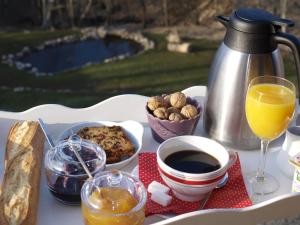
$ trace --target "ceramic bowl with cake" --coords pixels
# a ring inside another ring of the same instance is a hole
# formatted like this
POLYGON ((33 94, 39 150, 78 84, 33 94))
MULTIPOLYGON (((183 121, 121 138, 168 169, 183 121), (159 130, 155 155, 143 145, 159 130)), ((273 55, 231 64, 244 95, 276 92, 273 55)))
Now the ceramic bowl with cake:
POLYGON ((75 134, 79 135, 82 139, 90 141, 98 145, 105 151, 106 155, 106 169, 119 169, 127 165, 130 161, 136 157, 141 150, 142 144, 142 140, 144 128, 141 124, 135 121, 125 121, 120 123, 107 121, 99 121, 97 122, 84 122, 76 124, 72 126, 66 130, 60 135, 59 140, 63 140, 67 139, 70 135, 75 134))
POLYGON ((193 135, 201 115, 201 108, 196 100, 187 96, 181 92, 177 92, 169 95, 156 96, 150 97, 147 102, 146 109, 147 117, 149 125, 151 129, 152 135, 155 140, 160 143, 170 138, 183 135, 193 135))
POLYGON ((172 138, 165 141, 159 146, 157 153, 157 160, 159 173, 166 184, 170 187, 177 198, 187 201, 200 201, 209 192, 213 190, 221 181, 225 175, 227 171, 233 164, 236 161, 237 157, 236 153, 232 151, 227 151, 222 145, 215 141, 204 137, 186 135, 188 136, 181 136, 172 138))

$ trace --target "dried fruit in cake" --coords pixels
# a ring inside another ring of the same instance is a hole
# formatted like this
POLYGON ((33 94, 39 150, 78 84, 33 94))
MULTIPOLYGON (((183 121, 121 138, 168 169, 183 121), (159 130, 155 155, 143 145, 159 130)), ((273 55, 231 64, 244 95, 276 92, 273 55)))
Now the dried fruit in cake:
POLYGON ((132 156, 135 152, 135 148, 132 142, 127 136, 121 126, 103 126, 101 127, 86 127, 81 129, 77 133, 81 138, 92 141, 97 144, 103 148, 106 154, 107 164, 116 163, 128 158, 132 156))

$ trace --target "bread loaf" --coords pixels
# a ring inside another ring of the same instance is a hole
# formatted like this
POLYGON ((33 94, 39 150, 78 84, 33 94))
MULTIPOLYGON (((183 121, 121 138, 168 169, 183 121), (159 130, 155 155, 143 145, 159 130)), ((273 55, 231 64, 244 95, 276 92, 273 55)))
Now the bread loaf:
POLYGON ((4 174, 1 188, 2 192, 0 198, 0 225, 35 225, 36 223, 39 197, 40 173, 43 155, 44 145, 44 136, 37 122, 30 121, 26 121, 21 123, 19 122, 14 125, 11 129, 8 136, 5 155, 4 174))

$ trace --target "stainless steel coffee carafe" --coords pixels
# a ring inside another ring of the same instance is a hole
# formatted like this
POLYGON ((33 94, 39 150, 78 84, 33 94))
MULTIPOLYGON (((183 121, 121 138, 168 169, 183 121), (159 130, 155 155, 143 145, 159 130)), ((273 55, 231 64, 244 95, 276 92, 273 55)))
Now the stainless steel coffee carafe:
POLYGON ((263 10, 248 8, 236 10, 230 17, 220 16, 216 18, 227 28, 225 37, 215 56, 209 72, 208 91, 204 114, 204 128, 208 136, 230 147, 241 149, 257 149, 260 145, 259 139, 253 134, 248 125, 245 114, 245 97, 249 81, 254 77, 263 75, 284 76, 284 69, 278 44, 284 44, 291 48, 293 53, 296 65, 298 78, 298 84, 299 88, 300 66, 299 54, 300 52, 300 44, 298 39, 290 34, 281 32, 281 26, 294 26, 292 21, 275 16, 263 10))

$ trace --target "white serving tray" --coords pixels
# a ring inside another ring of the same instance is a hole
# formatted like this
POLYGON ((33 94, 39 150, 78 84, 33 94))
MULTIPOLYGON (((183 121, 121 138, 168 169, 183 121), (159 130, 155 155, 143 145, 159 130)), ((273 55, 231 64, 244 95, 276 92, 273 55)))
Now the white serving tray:
MULTIPOLYGON (((142 151, 148 151, 155 152, 159 144, 153 140, 147 121, 145 110, 145 105, 148 97, 128 94, 113 97, 88 108, 74 109, 58 105, 43 105, 35 107, 23 112, 16 113, 0 111, 0 180, 2 180, 3 174, 3 161, 7 135, 10 127, 16 120, 36 120, 41 117, 47 125, 51 136, 56 140, 62 131, 79 122, 108 121, 118 121, 134 120, 143 124, 144 128, 144 133, 142 147, 142 151)), ((152 216, 147 218, 145 224, 151 224, 156 221, 160 221, 156 224, 182 224, 186 225, 193 224, 256 224, 256 223, 300 214, 300 194, 290 194, 292 181, 279 170, 276 161, 278 153, 281 149, 283 137, 272 144, 268 157, 267 167, 266 170, 275 175, 280 183, 280 189, 273 194, 266 197, 266 201, 244 209, 219 209, 203 210, 174 217, 174 218, 162 221, 160 217, 152 216)), ((47 189, 45 176, 43 169, 40 190, 40 201, 38 215, 38 225, 83 225, 80 206, 67 206, 58 202, 52 197, 47 189)), ((243 175, 256 169, 259 157, 259 151, 243 151, 235 149, 239 154, 241 162, 243 175)), ((182 91, 189 96, 196 98, 203 107, 206 91, 206 86, 195 86, 182 91)), ((202 124, 202 116, 196 129, 195 135, 203 135, 202 124)), ((130 171, 138 164, 136 159, 128 164, 123 170, 130 171)), ((49 147, 46 142, 45 151, 49 147)))

